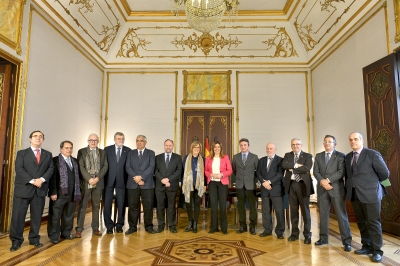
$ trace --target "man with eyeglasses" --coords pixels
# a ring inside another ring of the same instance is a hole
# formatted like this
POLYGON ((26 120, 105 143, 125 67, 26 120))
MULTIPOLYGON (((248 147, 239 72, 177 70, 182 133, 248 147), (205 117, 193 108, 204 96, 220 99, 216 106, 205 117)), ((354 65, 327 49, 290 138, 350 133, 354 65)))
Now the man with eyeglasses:
POLYGON ((333 204, 337 219, 342 242, 344 246, 344 251, 349 252, 351 251, 351 247, 352 237, 349 224, 348 217, 346 210, 345 193, 344 181, 345 171, 345 155, 342 153, 335 150, 336 144, 336 140, 334 136, 330 135, 326 135, 323 144, 326 151, 316 154, 313 173, 319 184, 317 187, 318 201, 320 221, 320 239, 314 243, 317 247, 328 243, 329 229, 329 215, 331 207, 331 203, 333 204))
POLYGON ((310 172, 313 164, 312 155, 301 150, 302 146, 302 141, 296 137, 291 140, 291 146, 292 152, 286 153, 282 162, 282 167, 285 171, 285 190, 289 197, 290 214, 292 229, 291 235, 288 239, 290 242, 298 240, 300 231, 299 228, 299 213, 298 209, 300 208, 304 224, 303 236, 305 237, 304 244, 311 244, 311 219, 309 205, 311 195, 315 193, 310 172))
POLYGON ((92 227, 93 235, 97 236, 101 236, 102 234, 99 229, 99 218, 100 202, 104 186, 104 177, 108 169, 108 163, 106 154, 104 150, 98 148, 99 138, 97 134, 91 133, 88 138, 88 146, 79 150, 77 156, 81 177, 82 200, 80 202, 78 211, 76 232, 75 237, 77 238, 81 238, 85 218, 86 210, 89 198, 91 198, 92 212, 92 227))

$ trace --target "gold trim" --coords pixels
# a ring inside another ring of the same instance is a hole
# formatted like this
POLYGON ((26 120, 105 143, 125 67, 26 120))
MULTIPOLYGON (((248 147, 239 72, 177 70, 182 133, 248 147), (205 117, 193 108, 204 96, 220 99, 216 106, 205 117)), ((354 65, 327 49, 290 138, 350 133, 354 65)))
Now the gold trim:
MULTIPOLYGON (((104 89, 104 71, 102 71, 102 79, 101 92, 100 109, 100 128, 99 139, 99 143, 101 143, 102 135, 102 119, 103 111, 104 89)), ((105 148, 105 145, 104 146, 105 148)))
POLYGON ((384 12, 385 16, 385 24, 386 34, 387 50, 388 54, 392 53, 391 52, 390 43, 390 35, 388 21, 388 15, 387 2, 385 1, 382 5, 384 9, 385 13, 384 12))
POLYGON ((315 120, 314 113, 315 115, 314 108, 314 88, 313 83, 312 72, 310 71, 311 93, 311 100, 312 116, 311 121, 312 119, 313 136, 314 148, 313 147, 314 153, 316 153, 316 141, 315 124, 315 120))
POLYGON ((176 71, 175 74, 175 98, 174 109, 175 107, 174 114, 174 143, 176 143, 177 137, 177 122, 178 102, 178 71, 176 71))
POLYGON ((396 44, 397 43, 400 41, 400 18, 399 20, 400 12, 400 4, 398 0, 393 0, 394 9, 395 27, 395 32, 396 32, 394 40, 396 44))
MULTIPOLYGON (((238 143, 239 141, 239 73, 241 73, 240 71, 236 71, 236 125, 235 123, 236 129, 236 142, 234 143, 238 143)), ((237 154, 239 151, 239 146, 237 146, 237 154)))
POLYGON ((108 123, 108 112, 109 106, 108 102, 109 98, 109 90, 110 74, 113 72, 107 72, 107 76, 106 99, 106 104, 105 108, 106 108, 105 112, 104 125, 104 147, 106 147, 107 143, 106 144, 107 139, 108 123))
POLYGON ((15 50, 18 55, 20 55, 22 54, 21 43, 21 37, 22 33, 23 21, 24 5, 26 4, 26 0, 20 0, 19 11, 19 25, 17 25, 15 34, 16 36, 16 40, 15 42, 11 40, 5 36, 1 34, 0 35, 0 41, 2 42, 11 48, 15 50))
MULTIPOLYGON (((237 75, 242 74, 304 74, 305 78, 306 108, 307 131, 308 147, 308 151, 310 154, 311 150, 311 130, 310 126, 309 109, 309 98, 308 77, 308 71, 253 71, 245 71, 241 72, 237 71, 237 75)), ((239 118, 238 112, 239 108, 238 99, 239 95, 238 90, 239 78, 237 77, 237 107, 236 105, 237 111, 237 118, 239 118)), ((239 126, 237 126, 237 136, 239 136, 239 126)))

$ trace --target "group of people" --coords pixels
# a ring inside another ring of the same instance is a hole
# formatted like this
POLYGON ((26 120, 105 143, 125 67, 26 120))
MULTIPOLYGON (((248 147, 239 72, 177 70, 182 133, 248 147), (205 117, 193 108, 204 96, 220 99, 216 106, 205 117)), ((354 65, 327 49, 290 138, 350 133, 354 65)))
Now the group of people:
MULTIPOLYGON (((273 142, 266 145, 266 156, 261 158, 250 152, 249 139, 241 138, 239 144, 241 152, 233 156, 232 161, 224 154, 222 144, 217 141, 212 143, 209 156, 203 158, 201 142, 195 141, 191 144, 189 153, 183 157, 173 152, 174 142, 168 138, 164 143, 164 152, 156 156, 154 151, 146 148, 147 140, 143 134, 136 137, 136 149, 132 150, 124 145, 124 133, 118 132, 114 135, 114 144, 102 149, 98 148, 99 138, 95 133, 88 136, 88 146, 79 150, 76 158, 72 157, 73 144, 70 140, 61 142, 59 155, 53 158, 51 153, 41 148, 45 135, 40 131, 34 131, 29 136, 31 147, 18 151, 15 166, 16 173, 10 236, 12 243, 10 251, 17 251, 23 242, 23 231, 28 207, 30 207, 30 221, 29 244, 41 248, 39 231, 42 218, 46 195, 50 197, 49 214, 47 232, 51 242, 56 245, 61 238, 69 240, 82 237, 87 206, 91 198, 93 236, 100 236, 99 223, 100 202, 103 198, 104 210, 103 216, 107 234, 123 233, 126 202, 127 198, 129 227, 125 232, 125 236, 136 232, 142 205, 145 231, 151 234, 163 232, 167 224, 170 232, 177 233, 175 201, 177 194, 182 191, 188 216, 188 225, 184 232, 197 233, 201 199, 208 189, 211 212, 210 234, 221 230, 224 235, 228 232, 226 207, 230 178, 233 173, 236 178, 235 184, 240 225, 237 234, 247 232, 246 205, 249 209, 249 233, 256 235, 257 213, 256 182, 261 183, 262 215, 263 231, 259 237, 272 235, 273 228, 271 212, 275 209, 276 221, 275 232, 278 239, 283 239, 285 230, 284 203, 284 194, 288 194, 292 231, 287 241, 299 240, 299 208, 304 222, 304 244, 311 244, 310 195, 315 194, 310 171, 313 165, 313 156, 303 151, 301 139, 291 139, 291 152, 286 153, 283 158, 276 155, 276 146, 273 142), (75 205, 79 203, 76 231, 72 236, 75 205), (153 225, 153 215, 154 199, 157 207, 157 229, 153 225), (111 217, 113 199, 119 218, 114 222, 111 217)), ((382 231, 380 219, 381 199, 387 193, 381 182, 389 178, 389 171, 381 155, 376 151, 364 147, 361 133, 354 132, 349 135, 350 147, 354 150, 346 155, 335 150, 336 140, 334 136, 326 135, 323 142, 325 150, 315 156, 313 173, 318 182, 317 188, 320 222, 319 240, 315 242, 316 246, 327 244, 329 232, 328 226, 330 205, 333 204, 337 217, 344 251, 350 252, 352 238, 346 208, 345 198, 352 202, 361 236, 362 248, 355 250, 355 254, 372 254, 371 260, 379 263, 382 259, 382 231)))

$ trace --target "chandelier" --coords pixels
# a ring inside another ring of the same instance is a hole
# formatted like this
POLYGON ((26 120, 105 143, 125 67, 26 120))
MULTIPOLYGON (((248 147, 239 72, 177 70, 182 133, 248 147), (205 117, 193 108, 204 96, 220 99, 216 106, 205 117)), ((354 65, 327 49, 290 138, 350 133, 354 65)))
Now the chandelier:
POLYGON ((179 17, 179 9, 181 5, 184 5, 186 15, 189 25, 194 29, 204 33, 209 33, 209 32, 218 28, 222 20, 222 18, 226 11, 228 16, 228 20, 231 21, 231 17, 235 15, 237 16, 239 5, 239 0, 170 0, 172 4, 172 10, 171 10, 174 15, 179 17))

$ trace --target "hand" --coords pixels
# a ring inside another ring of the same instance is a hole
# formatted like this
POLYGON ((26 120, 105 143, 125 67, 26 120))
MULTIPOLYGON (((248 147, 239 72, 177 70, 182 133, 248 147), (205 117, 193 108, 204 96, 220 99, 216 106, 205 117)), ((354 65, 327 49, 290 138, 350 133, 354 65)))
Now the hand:
POLYGON ((90 185, 94 185, 95 183, 94 178, 90 178, 88 182, 90 185))
POLYGON ((94 184, 98 183, 99 181, 99 177, 96 177, 92 180, 94 180, 94 184))
POLYGON ((163 178, 161 181, 162 184, 167 185, 165 184, 169 182, 169 179, 167 178, 163 178))
POLYGON ((36 180, 35 178, 33 185, 34 185, 39 188, 40 188, 43 182, 41 178, 37 178, 36 180))
POLYGON ((133 178, 136 183, 139 183, 142 179, 142 177, 138 175, 139 176, 134 176, 133 178))
POLYGON ((289 169, 290 172, 293 172, 293 169, 289 169))
POLYGON ((323 188, 327 189, 325 190, 331 190, 334 188, 329 184, 323 188))
POLYGON ((304 165, 302 164, 297 163, 297 167, 302 167, 304 165))
POLYGON ((170 187, 170 185, 171 187, 170 182, 166 182, 168 183, 165 183, 165 187, 170 187))
POLYGON ((57 201, 57 195, 52 195, 50 196, 51 200, 55 201, 56 199, 57 201))
POLYGON ((264 181, 262 185, 264 185, 262 186, 268 190, 271 190, 272 188, 272 187, 268 181, 264 181))
POLYGON ((143 180, 142 180, 138 182, 139 187, 140 186, 144 186, 145 184, 143 180))
POLYGON ((323 179, 320 181, 320 185, 325 188, 328 184, 329 186, 329 181, 327 179, 323 179))

